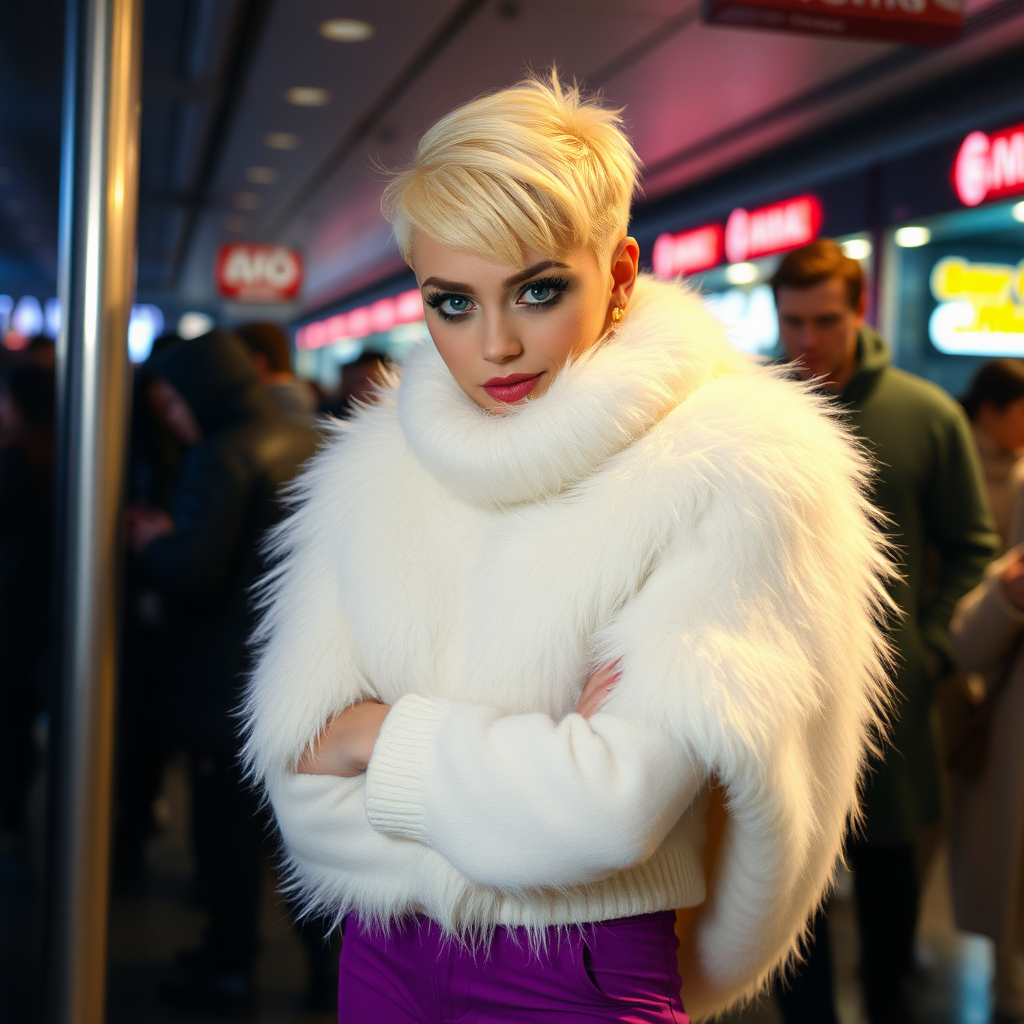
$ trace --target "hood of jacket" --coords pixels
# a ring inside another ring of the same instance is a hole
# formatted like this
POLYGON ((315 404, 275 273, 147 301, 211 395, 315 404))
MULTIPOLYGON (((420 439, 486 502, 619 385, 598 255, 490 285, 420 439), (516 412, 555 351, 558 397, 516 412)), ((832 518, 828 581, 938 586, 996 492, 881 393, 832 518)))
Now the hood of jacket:
POLYGON ((148 372, 168 382, 187 402, 206 438, 230 428, 247 419, 274 414, 244 343, 232 333, 222 329, 216 329, 206 334, 180 342, 153 358, 147 366, 148 372))
POLYGON ((425 346, 408 360, 397 398, 399 418, 409 447, 434 476, 465 501, 484 506, 508 506, 536 500, 566 491, 647 432, 708 379, 735 370, 746 361, 728 342, 724 330, 685 289, 640 275, 623 322, 608 332, 592 349, 564 367, 541 397, 497 414, 481 408, 463 392, 432 345, 425 346))
POLYGON ((840 400, 844 405, 856 405, 872 390, 880 375, 891 363, 891 352, 888 345, 879 333, 865 325, 858 333, 857 350, 857 365, 854 375, 843 390, 840 400))

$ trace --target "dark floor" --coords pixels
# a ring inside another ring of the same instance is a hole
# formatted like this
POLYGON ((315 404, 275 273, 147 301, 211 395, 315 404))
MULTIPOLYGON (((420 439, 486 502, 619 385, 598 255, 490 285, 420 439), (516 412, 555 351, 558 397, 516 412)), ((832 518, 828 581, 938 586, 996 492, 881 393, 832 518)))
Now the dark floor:
MULTIPOLYGON (((190 863, 186 837, 187 793, 182 770, 171 769, 157 808, 163 827, 148 849, 148 880, 135 894, 116 894, 111 904, 108 1024, 214 1024, 196 1016, 183 1017, 162 1007, 154 995, 160 975, 177 948, 197 944, 202 920, 189 901, 190 863)), ((991 949, 987 940, 957 933, 952 924, 945 860, 940 854, 925 893, 918 951, 917 1002, 922 1024, 987 1024, 989 1017, 988 991, 991 974, 991 949)), ((286 908, 274 892, 274 881, 268 868, 263 913, 264 947, 258 967, 259 1005, 257 1020, 266 1024, 329 1024, 333 1016, 304 1013, 302 1005, 306 974, 305 954, 288 920, 286 908)), ((0 1023, 33 1024, 27 1001, 32 975, 32 922, 35 891, 32 872, 0 854, 0 1023)), ((866 1024, 855 981, 856 933, 848 876, 841 879, 831 918, 841 1024, 866 1024)), ((778 1018, 769 1000, 726 1017, 727 1024, 778 1024, 778 1018)))

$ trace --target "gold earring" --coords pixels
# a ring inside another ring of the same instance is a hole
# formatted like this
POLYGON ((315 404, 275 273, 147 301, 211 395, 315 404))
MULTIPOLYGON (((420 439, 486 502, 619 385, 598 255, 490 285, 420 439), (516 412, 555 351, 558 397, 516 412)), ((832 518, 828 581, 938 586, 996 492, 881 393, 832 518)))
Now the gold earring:
POLYGON ((615 305, 612 310, 611 317, 612 323, 616 325, 620 324, 624 316, 624 308, 615 305))

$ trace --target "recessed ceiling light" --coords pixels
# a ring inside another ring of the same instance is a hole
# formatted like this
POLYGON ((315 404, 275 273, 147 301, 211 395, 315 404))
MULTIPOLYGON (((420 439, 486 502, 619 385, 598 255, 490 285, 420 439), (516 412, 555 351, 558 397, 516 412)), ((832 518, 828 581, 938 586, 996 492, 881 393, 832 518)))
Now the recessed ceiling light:
POLYGON ((256 193, 250 192, 239 192, 233 198, 233 204, 236 209, 250 211, 257 209, 260 204, 260 198, 256 193))
POLYGON ((725 277, 728 282, 735 285, 746 284, 756 281, 760 277, 758 269, 753 263, 747 262, 742 262, 729 265, 725 271, 725 277))
POLYGON ((1024 223, 1024 201, 1015 204, 1011 209, 1011 215, 1013 219, 1021 223, 1024 223))
POLYGON ((319 34, 330 41, 351 43, 365 41, 373 37, 375 30, 372 25, 364 21, 353 19, 340 18, 325 20, 319 26, 319 34))
POLYGON ((317 107, 326 105, 330 101, 330 96, 327 90, 317 87, 293 87, 286 90, 285 97, 288 102, 294 105, 308 107, 317 107))
POLYGON ((277 182, 278 178, 278 173, 276 169, 262 166, 250 166, 246 172, 246 177, 248 181, 256 184, 273 184, 277 182))
POLYGON ((244 231, 247 223, 245 217, 235 215, 225 218, 224 225, 226 230, 233 233, 238 233, 244 231))
POLYGON ((288 132, 270 132, 264 138, 264 143, 269 148, 281 150, 291 150, 297 148, 300 143, 299 136, 288 132))
POLYGON ((894 240, 897 246, 908 248, 924 246, 931 241, 931 232, 928 227, 913 225, 897 229, 894 235, 894 240))

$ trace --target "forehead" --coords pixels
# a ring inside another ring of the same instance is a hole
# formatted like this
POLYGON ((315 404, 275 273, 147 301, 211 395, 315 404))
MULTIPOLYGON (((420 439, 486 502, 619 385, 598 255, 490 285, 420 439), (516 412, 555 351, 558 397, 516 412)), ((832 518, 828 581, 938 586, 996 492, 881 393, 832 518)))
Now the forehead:
POLYGON ((530 267, 552 259, 565 264, 575 270, 583 270, 591 265, 597 266, 596 258, 589 249, 574 250, 557 256, 524 247, 521 263, 514 265, 487 258, 476 253, 446 245, 420 231, 413 231, 411 238, 409 260, 420 283, 431 277, 437 277, 481 287, 500 283, 530 267))
POLYGON ((784 286, 778 290, 776 301, 780 313, 791 315, 814 315, 829 312, 840 311, 851 312, 846 285, 842 278, 834 276, 808 288, 796 288, 784 286))

